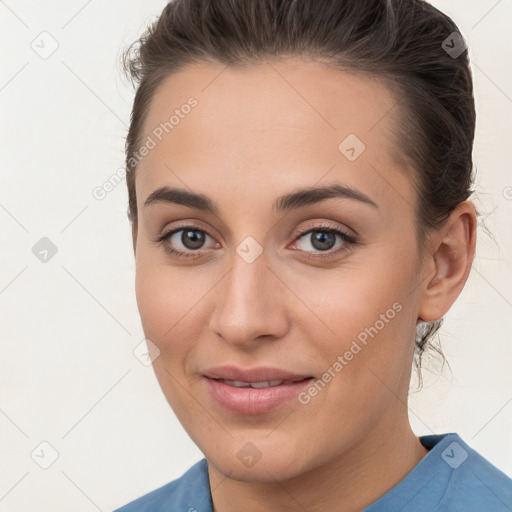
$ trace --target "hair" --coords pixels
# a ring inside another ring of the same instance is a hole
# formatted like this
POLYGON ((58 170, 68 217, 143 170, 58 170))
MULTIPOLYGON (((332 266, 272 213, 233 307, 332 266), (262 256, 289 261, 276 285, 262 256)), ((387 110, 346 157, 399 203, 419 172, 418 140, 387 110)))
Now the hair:
MULTIPOLYGON (((422 0, 175 0, 168 3, 156 21, 149 25, 143 35, 123 52, 122 63, 125 74, 137 85, 125 147, 128 195, 128 217, 135 235, 137 227, 137 210, 135 180, 137 161, 133 157, 142 141, 142 130, 155 91, 164 79, 192 64, 218 62, 234 68, 248 66, 272 59, 299 57, 321 62, 332 68, 380 80, 390 89, 396 102, 391 109, 395 155, 410 169, 409 174, 419 197, 415 210, 418 245, 421 255, 432 230, 440 229, 458 204, 470 198, 474 178, 472 156, 476 117, 472 77, 467 50, 450 55, 445 45, 451 36, 451 46, 465 42, 454 20, 422 0)), ((444 355, 431 341, 443 323, 442 318, 433 322, 423 322, 418 325, 415 346, 415 368, 421 370, 421 358, 427 347, 440 354, 444 364, 444 355)))

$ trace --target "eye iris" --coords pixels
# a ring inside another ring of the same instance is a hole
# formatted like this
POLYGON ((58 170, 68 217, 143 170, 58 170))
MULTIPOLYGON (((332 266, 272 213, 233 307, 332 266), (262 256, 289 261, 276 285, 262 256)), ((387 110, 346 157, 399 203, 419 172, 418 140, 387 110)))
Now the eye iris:
POLYGON ((319 231, 312 233, 312 245, 317 249, 322 250, 326 250, 330 249, 334 246, 335 242, 335 235, 332 233, 324 231, 319 231), (327 241, 327 248, 326 245, 326 239, 327 241))
POLYGON ((197 249, 201 247, 204 242, 204 234, 198 231, 194 230, 184 230, 181 237, 181 240, 185 247, 189 249, 197 249))

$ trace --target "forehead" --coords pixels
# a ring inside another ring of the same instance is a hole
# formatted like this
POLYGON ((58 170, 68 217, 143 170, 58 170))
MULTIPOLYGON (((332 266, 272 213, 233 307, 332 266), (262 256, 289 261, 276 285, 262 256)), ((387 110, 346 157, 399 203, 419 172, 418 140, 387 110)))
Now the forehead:
MULTIPOLYGON (((386 193, 385 181, 381 175, 399 167, 390 133, 395 122, 393 108, 397 101, 388 89, 376 79, 329 68, 320 63, 295 59, 267 62, 242 68, 231 68, 218 63, 197 63, 167 77, 157 89, 152 99, 141 136, 143 142, 152 139, 154 146, 140 162, 137 171, 138 206, 156 186, 166 183, 183 185, 176 176, 185 177, 185 185, 207 191, 221 181, 226 191, 236 192, 241 187, 260 187, 264 184, 289 189, 291 183, 303 186, 312 185, 326 175, 331 179, 369 187, 379 196, 386 193), (355 149, 357 159, 351 160, 343 151, 355 149)), ((391 186, 407 196, 412 191, 401 172, 385 177, 397 182, 391 186)))

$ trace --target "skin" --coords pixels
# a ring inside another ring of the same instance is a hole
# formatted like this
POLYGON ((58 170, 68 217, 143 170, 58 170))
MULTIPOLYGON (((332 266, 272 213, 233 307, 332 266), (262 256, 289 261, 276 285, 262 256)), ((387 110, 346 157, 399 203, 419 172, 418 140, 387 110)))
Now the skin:
POLYGON ((199 63, 167 78, 157 90, 144 125, 143 140, 193 95, 199 104, 142 159, 136 173, 138 220, 133 236, 136 261, 136 296, 145 335, 161 352, 152 365, 163 392, 182 425, 206 457, 215 512, 306 510, 330 510, 361 511, 401 481, 427 453, 410 427, 407 402, 417 321, 435 321, 447 312, 463 288, 471 268, 475 246, 476 214, 471 202, 461 203, 441 230, 430 233, 422 266, 416 238, 414 210, 418 199, 411 180, 411 170, 401 166, 389 136, 395 118, 389 113, 396 100, 378 81, 327 68, 315 61, 287 59, 236 70, 214 63, 199 63), (360 332, 374 324, 397 301, 403 309, 306 405, 294 399, 268 413, 251 416, 228 412, 210 398, 202 374, 207 368, 227 364, 245 367, 272 366, 320 378, 350 346, 360 332), (345 183, 370 196, 378 208, 351 199, 333 198, 285 214, 272 211, 275 198, 300 188, 345 183), (208 195, 219 207, 218 216, 181 205, 161 203, 144 207, 145 198, 162 184, 208 195), (202 253, 197 259, 171 257, 155 239, 165 231, 192 223, 207 232, 202 249, 181 243, 181 232, 168 242, 177 250, 202 253), (296 235, 297 227, 317 228, 328 223, 357 236, 355 246, 336 236, 336 246, 324 252, 312 243, 311 234, 296 235), (367 149, 352 163, 337 148, 349 134, 356 134, 367 149), (235 250, 248 235, 254 238, 264 251, 253 263, 247 263, 235 250), (262 455, 251 468, 241 462, 236 453, 250 441, 262 455), (329 258, 308 259, 305 255, 332 253, 329 258))

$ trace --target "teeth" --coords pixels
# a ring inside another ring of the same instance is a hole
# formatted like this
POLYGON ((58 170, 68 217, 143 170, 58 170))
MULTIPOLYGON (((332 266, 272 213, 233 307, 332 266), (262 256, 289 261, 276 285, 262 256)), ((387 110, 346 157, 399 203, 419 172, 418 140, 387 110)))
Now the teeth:
POLYGON ((231 381, 223 379, 220 379, 220 381, 226 384, 237 387, 250 387, 250 384, 246 382, 240 381, 231 381))
POLYGON ((222 379, 218 379, 219 381, 231 386, 238 387, 244 387, 261 388, 278 386, 284 384, 290 384, 295 381, 288 380, 290 381, 277 380, 257 382, 250 382, 252 383, 241 381, 237 381, 222 379))
POLYGON ((284 381, 275 380, 273 381, 255 382, 251 383, 251 387, 256 388, 262 388, 267 387, 276 386, 280 385, 284 383, 284 381))

